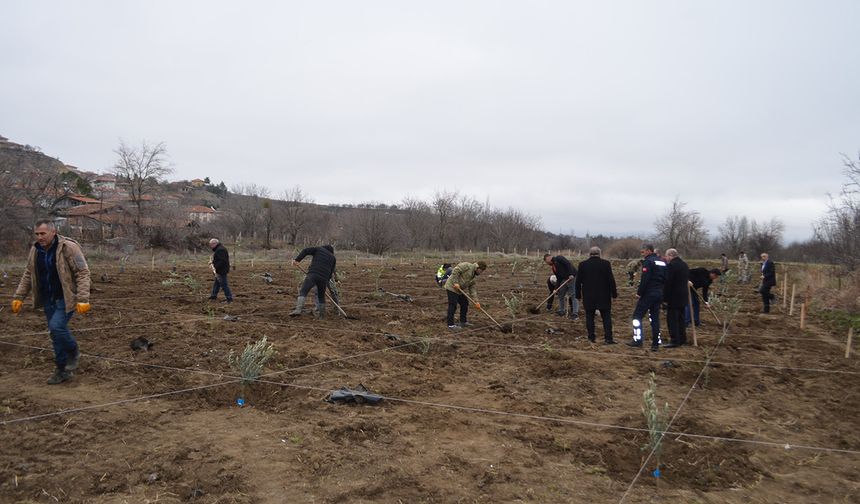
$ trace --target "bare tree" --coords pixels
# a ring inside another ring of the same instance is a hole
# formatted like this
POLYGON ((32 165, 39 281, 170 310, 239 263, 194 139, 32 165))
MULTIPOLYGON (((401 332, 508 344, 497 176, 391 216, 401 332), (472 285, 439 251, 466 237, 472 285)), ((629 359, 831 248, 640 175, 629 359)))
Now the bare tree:
POLYGON ((153 188, 158 185, 158 180, 173 172, 167 161, 167 150, 163 141, 151 146, 144 140, 139 148, 131 147, 120 139, 120 145, 114 152, 119 156, 113 168, 113 173, 128 185, 128 193, 130 199, 136 208, 135 225, 139 235, 142 235, 141 221, 143 214, 142 208, 145 196, 149 195, 153 188))
POLYGON ((784 224, 779 220, 774 218, 769 221, 759 223, 755 220, 751 220, 750 235, 748 242, 749 247, 755 254, 759 254, 763 252, 773 253, 781 248, 782 241, 784 230, 784 224))
POLYGON ((749 220, 744 216, 731 216, 726 218, 726 222, 718 227, 720 245, 728 248, 733 256, 738 256, 741 251, 746 249, 750 233, 750 227, 749 220))
POLYGON ((452 245, 450 239, 451 229, 460 196, 458 191, 446 191, 437 191, 434 195, 432 206, 436 214, 437 219, 436 226, 437 236, 440 248, 446 250, 450 250, 452 245))
POLYGON ((287 235, 289 244, 295 245, 299 235, 308 223, 311 211, 311 205, 314 201, 297 185, 292 188, 284 191, 283 196, 284 204, 282 208, 282 220, 283 226, 287 235))
POLYGON ((683 255, 688 255, 704 246, 707 241, 707 231, 704 226, 704 220, 698 212, 690 210, 685 210, 686 204, 676 197, 670 209, 662 216, 655 221, 656 239, 667 247, 676 248, 683 255))
POLYGON ((262 223, 265 210, 263 202, 269 195, 268 189, 262 186, 255 184, 239 184, 232 187, 228 198, 225 203, 225 207, 232 215, 236 224, 233 229, 245 235, 247 237, 254 237, 258 228, 262 223))
POLYGON ((396 242, 399 233, 397 220, 390 212, 384 209, 361 209, 355 214, 352 224, 355 230, 355 245, 374 254, 383 254, 391 249, 396 242))
POLYGON ((402 201, 400 206, 403 211, 404 217, 404 225, 408 234, 407 246, 411 249, 423 247, 429 248, 432 244, 432 233, 433 223, 431 206, 427 203, 418 199, 410 197, 406 197, 402 201))
POLYGON ((844 173, 847 179, 843 184, 839 197, 835 198, 831 196, 827 213, 814 225, 815 235, 825 246, 827 254, 831 260, 846 267, 850 271, 854 271, 860 264, 860 197, 860 153, 857 162, 844 155, 844 173))

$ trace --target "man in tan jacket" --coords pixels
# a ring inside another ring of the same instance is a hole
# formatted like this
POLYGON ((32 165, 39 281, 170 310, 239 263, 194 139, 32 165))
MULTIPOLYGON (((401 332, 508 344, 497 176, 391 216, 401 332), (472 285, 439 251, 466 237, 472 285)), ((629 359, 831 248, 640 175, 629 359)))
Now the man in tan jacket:
POLYGON ((72 372, 78 367, 80 351, 76 341, 68 327, 68 323, 75 311, 83 315, 90 310, 90 274, 87 263, 80 246, 74 240, 58 235, 54 222, 50 220, 40 220, 35 223, 34 233, 36 240, 30 250, 26 266, 12 302, 12 312, 17 314, 21 310, 24 298, 32 291, 35 308, 43 308, 46 316, 55 356, 56 369, 48 381, 49 384, 57 384, 70 380, 72 372))
POLYGON ((483 260, 475 263, 462 262, 453 268, 451 274, 446 281, 445 286, 448 299, 447 322, 449 330, 457 330, 467 325, 468 302, 469 296, 475 303, 476 308, 480 308, 480 304, 477 301, 477 291, 475 287, 475 282, 478 276, 487 268, 487 264, 483 260), (460 308, 460 326, 454 324, 454 317, 458 304, 460 308))

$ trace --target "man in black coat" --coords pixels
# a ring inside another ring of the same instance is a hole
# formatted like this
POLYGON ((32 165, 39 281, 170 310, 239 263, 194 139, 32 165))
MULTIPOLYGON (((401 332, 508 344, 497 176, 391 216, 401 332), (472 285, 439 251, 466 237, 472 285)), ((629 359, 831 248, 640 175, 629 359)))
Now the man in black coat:
POLYGON ((212 238, 209 242, 210 247, 213 251, 213 256, 210 262, 210 268, 215 277, 209 300, 215 300, 220 289, 223 289, 227 304, 231 303, 233 299, 232 293, 228 284, 227 275, 230 270, 229 254, 224 245, 220 243, 218 239, 212 238))
POLYGON ((691 317, 689 306, 685 309, 685 326, 689 326, 692 320, 698 328, 701 324, 700 317, 700 297, 696 290, 702 289, 701 301, 709 308, 709 291, 710 287, 715 280, 721 276, 721 271, 716 268, 709 270, 703 267, 689 269, 689 282, 693 313, 691 317))
POLYGON ((297 266, 306 256, 311 255, 313 258, 309 267, 304 281, 301 286, 297 299, 296 308, 288 315, 292 317, 300 316, 308 293, 312 288, 316 287, 317 297, 318 315, 320 319, 325 319, 325 296, 326 288, 335 271, 336 265, 336 260, 333 247, 329 244, 321 247, 307 247, 293 261, 293 265, 297 266))
POLYGON ((684 318, 685 308, 688 304, 690 292, 689 291, 688 280, 690 272, 688 265, 682 260, 676 249, 671 248, 666 251, 666 257, 669 261, 667 266, 663 300, 667 305, 667 324, 671 341, 663 348, 673 348, 686 344, 686 326, 684 318))
POLYGON ((545 263, 550 266, 557 279, 557 283, 560 287, 556 294, 558 301, 557 315, 564 316, 567 306, 567 298, 569 297, 572 304, 568 316, 574 320, 578 318, 578 303, 573 295, 574 291, 574 282, 577 271, 567 258, 560 255, 553 257, 549 254, 545 254, 543 258, 545 263))
POLYGON ((595 311, 599 310, 602 318, 605 344, 614 344, 612 329, 611 306, 612 300, 618 296, 616 285, 610 261, 600 258, 601 249, 595 246, 590 249, 588 259, 579 263, 575 284, 575 299, 582 299, 586 320, 586 327, 589 341, 595 342, 596 338, 595 327, 595 311))
POLYGON ((772 288, 776 286, 776 279, 775 264, 769 258, 768 253, 762 253, 760 257, 762 261, 761 272, 761 284, 760 291, 763 302, 763 313, 769 313, 770 309, 770 302, 775 299, 775 296, 770 292, 772 288))

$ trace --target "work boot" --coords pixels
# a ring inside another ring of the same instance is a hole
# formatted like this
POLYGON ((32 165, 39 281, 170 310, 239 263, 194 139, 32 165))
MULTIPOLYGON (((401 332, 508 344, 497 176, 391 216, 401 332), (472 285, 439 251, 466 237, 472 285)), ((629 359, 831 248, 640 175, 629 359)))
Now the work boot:
POLYGON ((56 368, 53 374, 47 381, 47 383, 52 385, 55 384, 59 384, 67 381, 71 379, 72 374, 68 371, 63 370, 56 368))
POLYGON ((325 303, 322 303, 318 305, 318 318, 319 320, 323 320, 325 319, 326 305, 325 303))
POLYGON ((672 341, 667 344, 663 345, 665 349, 666 347, 667 349, 671 348, 676 348, 682 346, 682 344, 681 343, 677 343, 673 341, 672 341))
POLYGON ((651 348, 651 352, 657 352, 659 349, 659 345, 652 345, 651 348))
POLYGON ((606 345, 613 345, 618 343, 611 337, 609 338, 605 338, 604 343, 606 345))
POLYGON ((293 311, 289 313, 289 317, 296 317, 302 315, 302 310, 304 306, 306 298, 305 296, 298 296, 297 298, 296 307, 293 311))
POLYGON ((587 337, 589 342, 593 343, 596 342, 596 335, 588 335, 587 337))
POLYGON ((637 341, 633 340, 635 341, 630 341, 626 342, 626 345, 632 347, 642 347, 642 344, 643 346, 642 340, 637 341))
POLYGON ((67 371, 73 371, 77 369, 79 362, 81 354, 79 348, 76 348, 75 353, 72 357, 68 359, 66 364, 64 368, 66 372, 67 371))

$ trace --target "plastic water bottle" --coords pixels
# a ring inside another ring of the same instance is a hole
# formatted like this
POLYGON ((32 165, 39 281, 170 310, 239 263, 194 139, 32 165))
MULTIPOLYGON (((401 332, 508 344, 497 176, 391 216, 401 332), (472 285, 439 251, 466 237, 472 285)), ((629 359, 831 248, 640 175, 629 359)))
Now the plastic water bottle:
POLYGON ((243 407, 245 403, 245 401, 244 399, 240 397, 241 398, 237 398, 236 402, 239 407, 243 407))

